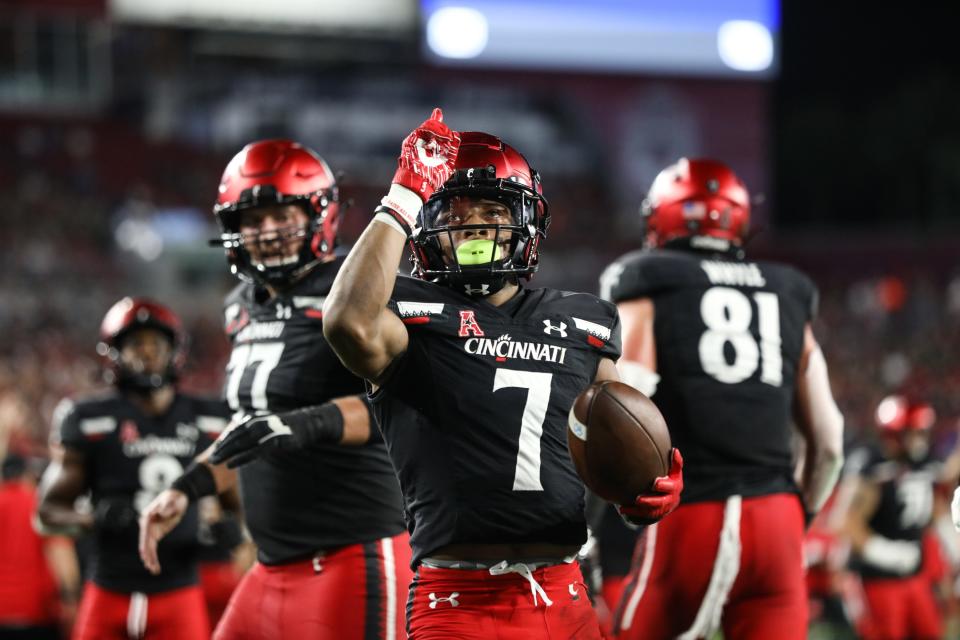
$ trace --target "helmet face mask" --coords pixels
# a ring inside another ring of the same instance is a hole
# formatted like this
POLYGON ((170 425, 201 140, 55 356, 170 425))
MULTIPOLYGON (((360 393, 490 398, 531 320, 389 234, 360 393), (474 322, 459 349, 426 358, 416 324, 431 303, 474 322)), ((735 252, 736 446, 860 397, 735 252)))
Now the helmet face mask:
POLYGON ((487 296, 522 278, 529 279, 538 268, 540 243, 545 236, 549 222, 548 203, 542 195, 539 175, 530 168, 523 156, 494 136, 476 132, 463 132, 454 172, 444 185, 426 202, 420 215, 419 225, 410 241, 414 276, 448 286, 471 296, 487 296), (456 224, 450 212, 463 204, 509 211, 509 219, 504 215, 494 216, 480 224, 456 224), (469 239, 482 239, 492 243, 475 258, 465 261, 460 250, 469 239))
POLYGON ((286 140, 267 140, 249 144, 231 160, 223 174, 214 211, 223 233, 215 243, 224 247, 232 272, 244 281, 280 287, 291 283, 318 264, 334 256, 340 217, 338 190, 332 170, 318 155, 296 143, 286 140), (247 210, 297 204, 307 216, 307 223, 283 241, 302 239, 295 259, 289 256, 276 263, 256 261, 249 250, 249 243, 261 241, 240 232, 242 214, 247 210))

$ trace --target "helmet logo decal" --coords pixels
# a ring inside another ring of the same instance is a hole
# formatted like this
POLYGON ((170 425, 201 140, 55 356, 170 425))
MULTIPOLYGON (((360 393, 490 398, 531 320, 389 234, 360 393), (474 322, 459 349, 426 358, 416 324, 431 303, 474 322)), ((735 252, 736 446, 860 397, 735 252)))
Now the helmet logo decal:
POLYGON ((480 337, 484 336, 484 332, 479 325, 475 317, 475 312, 472 310, 460 310, 460 317, 461 321, 458 335, 461 337, 467 337, 472 334, 475 337, 480 337))
POLYGON ((543 320, 544 328, 544 333, 548 335, 553 335, 552 332, 556 331, 559 336, 564 338, 567 337, 567 331, 566 333, 567 324, 561 321, 557 326, 552 325, 552 323, 547 319, 543 320))

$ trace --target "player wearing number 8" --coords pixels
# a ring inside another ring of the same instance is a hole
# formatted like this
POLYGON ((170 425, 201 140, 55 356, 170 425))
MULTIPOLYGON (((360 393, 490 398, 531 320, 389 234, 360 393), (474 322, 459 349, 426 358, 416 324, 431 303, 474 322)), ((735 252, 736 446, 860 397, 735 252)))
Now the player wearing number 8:
MULTIPOLYGON (((599 638, 599 628, 574 557, 586 538, 583 485, 576 474, 565 443, 569 411, 576 397, 595 380, 617 379, 614 362, 619 355, 619 323, 614 306, 591 295, 522 287, 538 266, 539 250, 550 220, 539 177, 520 153, 491 134, 449 130, 439 110, 405 140, 392 188, 338 275, 325 306, 325 333, 344 363, 372 384, 371 399, 406 499, 416 573, 407 604, 410 639, 599 638), (396 266, 406 244, 414 254, 414 278, 396 278, 396 266)), ((680 489, 654 496, 668 505, 680 489)), ((662 517, 670 508, 638 515, 662 517)), ((680 474, 679 464, 670 473, 674 482, 680 474)))
POLYGON ((646 530, 618 613, 617 632, 624 638, 709 637, 722 624, 726 638, 806 638, 807 605, 801 551, 805 512, 809 518, 823 505, 836 481, 842 461, 842 419, 831 395, 824 359, 810 329, 816 306, 816 289, 807 277, 786 265, 746 260, 743 246, 749 226, 750 200, 746 187, 726 165, 710 160, 685 158, 663 170, 654 181, 643 207, 647 247, 618 259, 601 276, 602 297, 617 303, 623 324, 624 356, 618 365, 622 379, 648 394, 665 417, 674 444, 683 451, 687 468, 681 506, 670 518, 646 530), (795 469, 792 443, 794 418, 806 445, 805 465, 795 469))
POLYGON ((45 488, 38 512, 40 524, 51 530, 73 535, 92 532, 92 571, 77 616, 73 638, 110 638, 149 637, 197 640, 210 637, 204 596, 197 585, 198 519, 196 507, 189 509, 158 550, 167 568, 162 575, 151 575, 137 558, 137 515, 155 495, 165 490, 197 453, 206 448, 227 425, 228 408, 220 401, 206 400, 179 393, 174 385, 185 356, 186 338, 179 319, 170 309, 149 300, 125 298, 112 306, 101 324, 99 352, 106 362, 106 376, 115 389, 95 396, 63 401, 54 413, 53 461, 43 482, 45 488), (76 510, 75 500, 89 491, 92 495, 93 513, 76 510))

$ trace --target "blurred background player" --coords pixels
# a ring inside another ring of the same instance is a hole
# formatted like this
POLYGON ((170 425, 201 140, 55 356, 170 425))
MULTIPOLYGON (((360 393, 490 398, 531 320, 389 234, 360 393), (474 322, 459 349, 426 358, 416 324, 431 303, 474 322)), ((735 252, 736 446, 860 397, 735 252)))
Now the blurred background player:
POLYGON ((169 491, 158 497, 141 521, 141 553, 148 568, 158 571, 155 544, 180 517, 189 501, 224 490, 239 481, 246 523, 258 550, 258 560, 237 589, 214 636, 218 638, 396 638, 402 634, 404 593, 410 580, 410 552, 397 480, 363 396, 363 382, 345 369, 322 336, 323 302, 344 259, 335 250, 341 211, 336 181, 328 165, 314 152, 289 140, 266 140, 249 144, 230 161, 222 176, 215 211, 223 232, 217 244, 225 247, 231 271, 243 281, 225 300, 225 327, 234 348, 227 366, 226 397, 238 420, 216 451, 206 452, 169 491))
MULTIPOLYGON (((406 498, 416 574, 408 600, 408 634, 414 639, 521 637, 600 638, 598 624, 574 557, 586 538, 583 485, 575 473, 566 445, 568 413, 577 395, 595 380, 617 380, 614 362, 619 355, 619 324, 614 307, 590 295, 522 287, 521 282, 535 273, 550 217, 539 176, 519 152, 489 133, 450 131, 439 109, 404 140, 392 187, 338 275, 325 306, 325 334, 347 366, 370 382, 372 402, 406 498), (408 241, 414 256, 414 278, 396 278, 396 266, 408 241)), ((658 479, 657 490, 624 509, 635 517, 655 521, 674 508, 682 485, 680 456, 675 454, 669 477, 658 479)))
POLYGON ((71 539, 59 536, 42 536, 36 532, 33 524, 37 502, 36 477, 22 456, 10 454, 3 459, 0 483, 0 640, 57 640, 70 630, 80 590, 80 574, 76 554, 71 539))
POLYGON ((177 392, 175 384, 186 356, 186 338, 179 319, 169 308, 144 298, 123 298, 108 311, 101 325, 98 352, 105 357, 114 389, 97 395, 63 401, 56 412, 53 436, 53 462, 44 480, 44 490, 38 513, 41 524, 52 530, 76 534, 92 529, 91 575, 84 591, 73 634, 75 638, 112 638, 149 637, 177 639, 208 638, 210 630, 203 595, 197 583, 198 519, 196 509, 190 509, 159 550, 166 570, 157 576, 147 572, 137 558, 137 518, 140 511, 181 473, 184 466, 209 445, 227 424, 228 410, 222 402, 202 399, 177 392), (93 512, 77 510, 76 501, 89 491, 92 497, 93 512))
POLYGON ((921 640, 943 637, 943 614, 935 596, 938 580, 944 572, 939 547, 931 533, 935 510, 936 484, 941 483, 953 484, 960 473, 960 449, 955 449, 946 460, 938 459, 931 450, 930 434, 937 417, 932 405, 899 395, 883 398, 877 408, 876 423, 879 434, 879 447, 859 449, 851 455, 847 473, 851 496, 846 514, 846 530, 852 546, 852 567, 862 579, 865 607, 857 627, 864 638, 894 640, 911 638, 921 640))
POLYGON ((842 418, 831 395, 826 365, 811 328, 817 301, 816 287, 805 275, 785 265, 745 260, 743 246, 749 227, 750 201, 746 187, 730 169, 717 161, 683 158, 657 175, 644 204, 648 248, 628 254, 610 265, 601 278, 602 296, 617 303, 623 325, 624 355, 618 365, 622 379, 652 397, 666 419, 675 445, 683 451, 688 465, 681 505, 670 518, 646 530, 618 613, 617 632, 624 638, 709 637, 721 624, 727 638, 806 638, 808 607, 803 572, 802 545, 805 517, 816 513, 832 490, 842 463, 842 418), (792 418, 806 445, 804 464, 795 472, 792 418))

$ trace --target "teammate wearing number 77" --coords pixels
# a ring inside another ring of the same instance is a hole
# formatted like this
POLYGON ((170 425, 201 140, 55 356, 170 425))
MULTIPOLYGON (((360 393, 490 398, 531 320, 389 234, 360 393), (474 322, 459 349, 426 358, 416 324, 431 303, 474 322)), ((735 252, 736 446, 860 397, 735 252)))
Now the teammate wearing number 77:
POLYGON ((383 443, 372 423, 363 395, 363 381, 346 371, 322 336, 322 304, 344 256, 335 249, 341 208, 334 175, 324 160, 311 150, 290 140, 264 140, 249 144, 226 165, 214 209, 223 233, 214 243, 224 249, 232 271, 243 281, 226 299, 224 324, 233 348, 227 368, 226 399, 238 418, 233 426, 151 505, 141 517, 140 555, 153 573, 165 570, 156 557, 156 545, 190 501, 239 483, 247 527, 258 550, 258 561, 239 584, 213 636, 219 640, 257 639, 347 640, 372 638, 391 640, 402 636, 403 600, 411 575, 399 487, 383 443))
POLYGON ((726 638, 806 638, 808 616, 802 553, 803 523, 820 509, 832 490, 842 464, 842 418, 831 394, 825 361, 811 331, 817 292, 808 277, 785 265, 745 260, 743 244, 748 231, 750 204, 747 188, 727 166, 712 160, 683 158, 658 174, 643 205, 648 248, 619 258, 601 276, 602 297, 617 303, 623 324, 624 356, 618 365, 623 379, 651 397, 666 419, 674 444, 683 450, 688 465, 681 505, 670 518, 645 530, 618 611, 616 630, 620 638, 709 638, 721 624, 726 638), (806 451, 795 464, 791 416, 799 429, 806 451))
MULTIPOLYGON (((574 557, 586 538, 584 491, 565 446, 568 414, 576 396, 595 380, 618 379, 614 362, 619 356, 619 323, 614 306, 591 295, 523 287, 537 267, 550 218, 539 177, 519 152, 491 134, 449 130, 439 109, 402 142, 399 166, 386 198, 340 270, 325 304, 324 333, 344 364, 370 382, 371 401, 404 493, 416 572, 407 602, 407 630, 411 639, 486 639, 496 637, 599 638, 599 628, 574 557), (405 245, 412 249, 415 278, 397 278, 396 269, 405 245)), ((653 522, 672 510, 680 494, 682 462, 677 454, 669 476, 660 479, 654 491, 623 508, 631 516, 653 522)))

